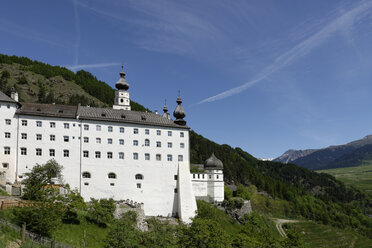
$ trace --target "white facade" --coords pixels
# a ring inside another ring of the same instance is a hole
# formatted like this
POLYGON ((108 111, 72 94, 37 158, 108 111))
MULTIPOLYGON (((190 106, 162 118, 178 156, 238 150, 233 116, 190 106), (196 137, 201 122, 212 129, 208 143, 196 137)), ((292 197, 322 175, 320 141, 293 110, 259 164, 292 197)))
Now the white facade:
POLYGON ((211 202, 222 202, 224 199, 224 190, 223 171, 219 169, 206 169, 204 173, 192 173, 192 184, 195 197, 199 199, 207 200, 211 202))
MULTIPOLYGON (((189 154, 189 128, 182 124, 177 124, 166 115, 164 117, 157 114, 130 111, 129 92, 123 89, 116 90, 114 109, 65 106, 61 105, 25 103, 20 104, 0 92, 0 130, 2 137, 0 141, 0 184, 16 184, 24 179, 24 174, 29 171, 37 164, 43 164, 54 158, 63 168, 62 174, 65 184, 69 184, 71 189, 78 189, 84 199, 88 201, 92 198, 112 198, 116 200, 131 200, 138 203, 143 203, 144 213, 149 216, 180 216, 181 220, 187 222, 195 215, 196 207, 195 197, 202 196, 209 196, 212 201, 223 201, 223 177, 222 170, 207 170, 202 180, 189 173, 190 158, 189 154)), ((121 72, 121 86, 126 83, 121 72)), ((179 109, 183 110, 178 101, 179 109)))

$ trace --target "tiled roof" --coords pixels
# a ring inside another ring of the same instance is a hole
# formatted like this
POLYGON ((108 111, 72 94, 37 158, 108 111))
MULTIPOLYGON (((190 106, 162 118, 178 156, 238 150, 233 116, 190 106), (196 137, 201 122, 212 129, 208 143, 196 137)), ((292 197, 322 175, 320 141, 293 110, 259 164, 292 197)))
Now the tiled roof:
POLYGON ((188 129, 190 127, 178 125, 172 120, 154 113, 124 110, 116 110, 109 108, 99 108, 80 106, 74 106, 50 104, 26 103, 20 103, 21 107, 17 110, 16 114, 21 115, 44 116, 50 117, 69 118, 73 119, 77 118, 84 120, 90 120, 114 122, 129 123, 145 125, 150 125, 171 127, 188 129))
POLYGON ((68 118, 72 118, 74 119, 76 118, 77 106, 59 105, 53 104, 49 104, 27 103, 20 103, 21 107, 17 110, 16 114, 23 115, 45 116, 52 117, 68 118))
POLYGON ((0 102, 5 102, 16 103, 16 101, 9 97, 7 95, 0 91, 0 102))
POLYGON ((144 112, 124 110, 116 110, 108 108, 99 108, 87 107, 79 106, 77 115, 79 116, 79 119, 94 120, 107 121, 129 123, 148 125, 163 126, 179 128, 184 128, 188 129, 189 127, 185 126, 181 126, 177 124, 175 124, 173 120, 168 119, 157 114, 149 112, 144 112))

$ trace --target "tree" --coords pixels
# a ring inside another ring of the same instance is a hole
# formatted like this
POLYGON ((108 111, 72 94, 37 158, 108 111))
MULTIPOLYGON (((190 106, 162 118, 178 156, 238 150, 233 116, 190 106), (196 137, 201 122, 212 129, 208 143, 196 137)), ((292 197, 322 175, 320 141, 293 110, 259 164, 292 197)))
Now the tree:
POLYGON ((174 226, 168 223, 170 222, 165 221, 161 221, 157 219, 153 218, 151 218, 147 220, 147 221, 149 229, 148 231, 143 233, 143 244, 145 247, 160 248, 173 248, 178 247, 177 243, 178 243, 177 237, 174 235, 176 230, 175 226, 174 226))
POLYGON ((88 215, 90 219, 91 220, 97 224, 103 226, 105 226, 114 219, 114 213, 116 208, 114 200, 112 198, 108 199, 102 199, 98 200, 93 198, 91 198, 91 202, 89 204, 88 211, 88 215))
POLYGON ((231 241, 229 236, 220 225, 218 222, 209 219, 205 219, 195 218, 190 227, 182 226, 177 233, 179 240, 179 247, 184 248, 226 248, 231 247, 231 241))
POLYGON ((48 197, 48 195, 53 189, 45 187, 49 184, 52 184, 52 178, 58 178, 61 182, 62 178, 62 174, 61 174, 63 167, 57 163, 54 159, 47 161, 47 163, 43 165, 38 164, 33 167, 31 171, 25 174, 26 178, 21 182, 25 186, 23 198, 29 200, 41 201, 48 197))
POLYGON ((105 248, 123 248, 146 247, 142 245, 142 240, 141 233, 136 228, 137 215, 134 211, 130 211, 123 214, 119 220, 115 220, 109 231, 105 241, 105 248))

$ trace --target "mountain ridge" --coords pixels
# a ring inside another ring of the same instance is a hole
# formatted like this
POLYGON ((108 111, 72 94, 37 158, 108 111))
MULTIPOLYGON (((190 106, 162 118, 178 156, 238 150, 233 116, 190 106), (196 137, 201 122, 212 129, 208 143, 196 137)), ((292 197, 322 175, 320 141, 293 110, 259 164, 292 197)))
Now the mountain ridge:
POLYGON ((275 159, 274 161, 286 163, 293 163, 306 168, 314 170, 337 168, 343 167, 356 166, 361 165, 362 161, 356 162, 359 160, 355 157, 358 156, 362 157, 367 155, 363 153, 367 153, 370 151, 367 149, 358 150, 364 146, 368 146, 372 144, 372 135, 367 135, 360 139, 349 142, 345 144, 337 145, 333 145, 323 148, 318 149, 296 150, 291 149, 287 151, 282 155, 275 159), (351 165, 345 164, 345 161, 349 161, 353 163, 349 164, 351 165), (357 154, 354 154, 355 151, 357 154))

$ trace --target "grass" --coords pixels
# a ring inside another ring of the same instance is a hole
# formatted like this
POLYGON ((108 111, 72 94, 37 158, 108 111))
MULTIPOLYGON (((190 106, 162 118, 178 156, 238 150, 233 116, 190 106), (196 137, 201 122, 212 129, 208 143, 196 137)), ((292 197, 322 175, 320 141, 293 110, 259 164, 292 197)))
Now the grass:
POLYGON ((306 248, 357 248, 371 248, 372 240, 364 236, 362 236, 351 230, 339 229, 331 226, 319 224, 314 222, 308 221, 301 222, 288 224, 285 225, 298 231, 301 237, 304 241, 306 245, 306 248))
POLYGON ((347 185, 353 186, 356 188, 361 190, 370 196, 372 196, 372 162, 368 161, 370 162, 366 162, 361 166, 353 167, 339 168, 335 169, 321 170, 317 172, 320 172, 330 174, 332 175, 337 179, 343 182, 347 185))
POLYGON ((57 241, 63 243, 75 246, 79 248, 85 236, 85 247, 98 248, 104 246, 104 240, 108 232, 108 227, 106 228, 98 227, 98 226, 87 221, 84 214, 79 214, 80 225, 72 224, 63 224, 54 234, 56 237, 57 241))
MULTIPOLYGON (((0 248, 3 248, 10 247, 9 245, 10 243, 14 243, 14 245, 19 244, 20 244, 21 235, 8 226, 1 224, 0 225, 0 248)), ((32 243, 30 240, 26 240, 25 243, 19 248, 29 248, 31 247, 36 248, 40 248, 43 247, 32 243)), ((15 246, 10 246, 13 247, 15 246)))

